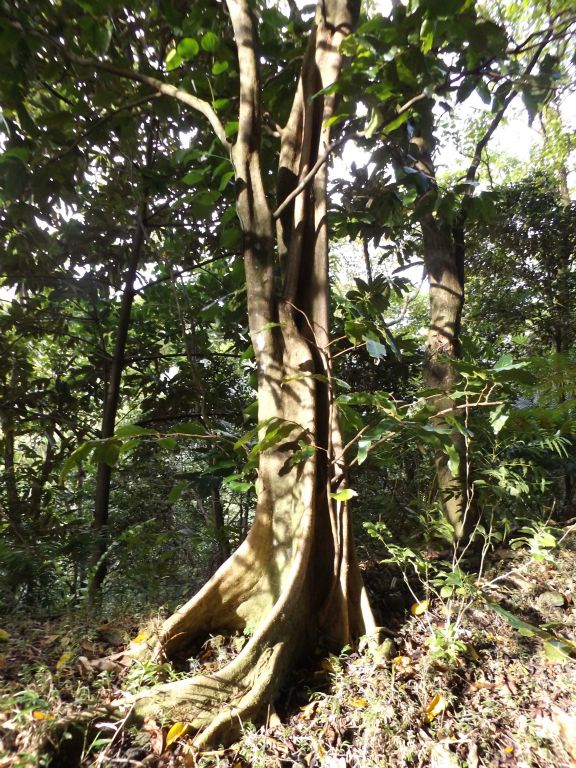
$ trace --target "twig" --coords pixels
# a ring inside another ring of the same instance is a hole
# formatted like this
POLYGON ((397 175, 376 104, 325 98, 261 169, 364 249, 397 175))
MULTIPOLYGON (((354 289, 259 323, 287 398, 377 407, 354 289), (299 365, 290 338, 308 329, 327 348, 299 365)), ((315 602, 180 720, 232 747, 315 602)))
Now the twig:
POLYGON ((226 135, 224 127, 214 109, 207 101, 197 98, 183 89, 164 82, 156 78, 134 70, 127 70, 112 64, 94 59, 85 58, 69 50, 61 43, 45 33, 35 29, 26 29, 19 21, 9 20, 11 26, 24 34, 28 34, 45 41, 54 47, 69 61, 83 67, 104 71, 119 77, 148 85, 160 94, 172 97, 180 101, 206 117, 213 129, 215 134, 225 148, 230 152, 231 146, 226 135))
POLYGON ((273 219, 278 219, 282 213, 287 207, 307 186, 327 160, 333 151, 350 139, 361 135, 357 132, 346 134, 339 139, 331 143, 320 157, 316 161, 308 173, 302 179, 296 187, 282 202, 276 209, 273 214, 273 219))

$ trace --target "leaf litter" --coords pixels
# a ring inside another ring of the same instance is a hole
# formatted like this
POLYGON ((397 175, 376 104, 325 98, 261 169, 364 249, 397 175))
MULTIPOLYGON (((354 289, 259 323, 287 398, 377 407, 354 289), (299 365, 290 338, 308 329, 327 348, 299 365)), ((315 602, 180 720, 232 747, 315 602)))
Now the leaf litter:
MULTIPOLYGON (((389 647, 386 656, 349 649, 337 656, 319 652, 317 658, 296 673, 260 728, 245 723, 242 738, 230 748, 197 754, 192 748, 188 724, 147 721, 142 729, 120 728, 117 723, 104 723, 78 766, 124 766, 226 768, 289 768, 421 768, 481 768, 576 768, 576 662, 570 653, 556 652, 576 647, 575 568, 576 536, 569 537, 553 562, 537 562, 516 551, 513 561, 497 557, 487 563, 488 598, 500 608, 495 612, 486 601, 473 603, 460 619, 455 657, 434 653, 431 639, 446 628, 446 604, 441 600, 421 595, 418 603, 426 610, 414 610, 414 596, 407 592, 389 606, 390 591, 398 590, 398 578, 373 562, 366 564, 366 577, 375 605, 384 607, 389 647)), ((142 616, 87 627, 86 614, 43 621, 16 616, 3 623, 8 637, 0 647, 0 671, 3 694, 0 709, 0 767, 36 765, 35 750, 45 729, 74 712, 94 710, 119 696, 130 672, 125 669, 95 669, 89 678, 79 659, 101 659, 139 635, 142 616)), ((217 635, 206 640, 186 663, 186 672, 216 671, 239 652, 248 637, 217 635)))

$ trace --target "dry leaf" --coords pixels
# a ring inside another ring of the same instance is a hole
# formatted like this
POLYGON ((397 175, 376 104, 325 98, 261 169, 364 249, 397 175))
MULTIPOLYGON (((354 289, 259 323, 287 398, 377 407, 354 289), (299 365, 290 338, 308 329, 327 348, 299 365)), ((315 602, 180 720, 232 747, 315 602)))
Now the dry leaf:
POLYGON ((430 701, 425 709, 424 718, 424 723, 430 723, 447 708, 447 701, 440 693, 436 693, 430 701))
POLYGON ((164 735, 162 730, 154 720, 150 719, 145 719, 144 721, 143 730, 149 734, 151 751, 156 755, 161 755, 163 751, 164 741, 164 735))
POLYGON ((368 706, 368 700, 362 697, 354 697, 349 700, 349 705, 355 708, 364 708, 368 706))
POLYGON ((130 645, 137 645, 141 643, 142 643, 148 639, 148 634, 146 631, 142 631, 137 634, 137 636, 130 641, 130 645))
POLYGON ((300 708, 302 715, 305 719, 310 719, 314 717, 318 706, 318 701, 313 701, 300 708))
POLYGON ((447 744, 439 742, 432 745, 430 756, 430 768, 459 768, 460 764, 457 755, 451 752, 447 744))
POLYGON ((576 717, 568 714, 555 704, 552 708, 552 718, 558 729, 561 742, 565 750, 571 758, 573 765, 576 765, 576 717))
POLYGON ((54 720, 53 716, 48 713, 44 712, 40 710, 33 710, 31 714, 32 714, 33 719, 38 721, 47 720, 54 720))
POLYGON ((189 723, 179 722, 175 722, 170 728, 166 736, 166 750, 176 741, 188 731, 190 727, 189 723))
POLYGON ((46 645, 50 645, 60 638, 60 635, 56 634, 52 634, 40 639, 37 641, 39 645, 45 646, 46 645))
POLYGON ((423 614, 428 610, 429 606, 429 600, 424 600, 413 604, 410 609, 411 614, 414 616, 419 616, 423 614))
POLYGON ((74 652, 68 651, 62 654, 56 663, 56 669, 58 670, 65 666, 74 656, 74 652))

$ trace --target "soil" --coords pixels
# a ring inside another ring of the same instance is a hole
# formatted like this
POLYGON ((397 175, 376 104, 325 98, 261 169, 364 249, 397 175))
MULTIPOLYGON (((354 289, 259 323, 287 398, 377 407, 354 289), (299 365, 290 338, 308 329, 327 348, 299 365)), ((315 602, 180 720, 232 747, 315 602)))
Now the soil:
MULTIPOLYGON (((37 765, 36 749, 57 724, 81 714, 98 713, 87 732, 90 738, 72 736, 68 755, 52 761, 52 766, 103 766, 167 768, 174 766, 222 767, 391 768, 430 766, 434 768, 576 768, 576 630, 575 579, 576 537, 571 527, 556 550, 533 557, 525 550, 502 549, 486 556, 469 575, 464 595, 440 596, 435 581, 407 582, 399 569, 372 561, 364 563, 365 578, 384 626, 385 642, 379 651, 346 649, 338 657, 322 652, 294 675, 264 725, 257 728, 247 722, 242 739, 231 747, 206 753, 193 753, 185 724, 147 722, 142 730, 127 728, 104 713, 123 692, 186 674, 215 671, 239 651, 247 638, 218 636, 207 639, 179 671, 166 665, 126 664, 121 653, 149 617, 135 616, 97 622, 85 613, 42 619, 10 615, 0 631, 0 671, 3 695, 0 710, 0 768, 37 765), (94 662, 116 656, 109 664, 94 662)), ((432 574, 440 555, 428 552, 432 574)))

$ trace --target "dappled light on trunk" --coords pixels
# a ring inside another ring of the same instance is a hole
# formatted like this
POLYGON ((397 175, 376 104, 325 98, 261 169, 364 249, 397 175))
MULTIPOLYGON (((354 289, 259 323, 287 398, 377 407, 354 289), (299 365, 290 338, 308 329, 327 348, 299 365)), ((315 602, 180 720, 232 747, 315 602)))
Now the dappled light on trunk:
POLYGON ((243 229, 250 332, 258 369, 258 420, 263 441, 270 423, 278 426, 281 437, 260 453, 255 520, 248 536, 199 593, 163 624, 154 653, 157 660, 183 657, 194 642, 212 632, 244 632, 250 638, 238 656, 218 672, 163 685, 137 695, 134 706, 136 716, 189 722, 198 732, 194 742, 199 748, 231 739, 247 721, 259 718, 277 695, 289 669, 303 653, 311 651, 320 641, 336 649, 367 634, 375 637, 376 629, 356 559, 346 498, 342 446, 332 386, 328 322, 328 242, 326 212, 326 166, 324 162, 307 184, 301 182, 329 146, 330 136, 326 122, 334 112, 334 96, 313 96, 337 80, 341 65, 340 42, 353 27, 356 15, 343 0, 319 4, 289 120, 281 133, 278 204, 286 203, 281 214, 274 216, 267 199, 260 169, 260 133, 261 115, 256 26, 247 1, 229 2, 240 64, 240 118, 238 138, 232 149, 238 192, 238 213, 243 229))

